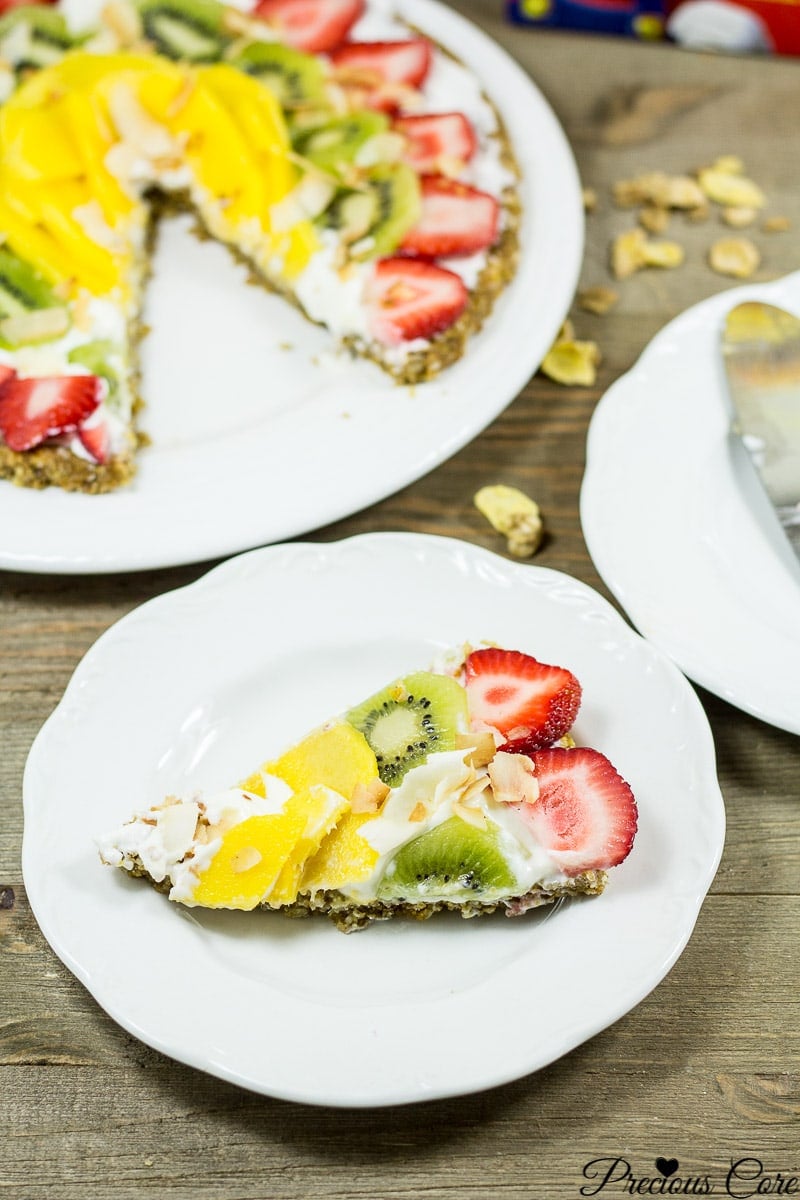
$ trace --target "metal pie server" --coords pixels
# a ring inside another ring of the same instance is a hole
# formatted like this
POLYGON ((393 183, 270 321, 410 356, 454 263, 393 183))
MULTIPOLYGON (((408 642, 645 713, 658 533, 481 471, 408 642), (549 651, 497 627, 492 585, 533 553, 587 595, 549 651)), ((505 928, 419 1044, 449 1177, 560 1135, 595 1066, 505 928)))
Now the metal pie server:
POLYGON ((722 356, 734 412, 732 432, 739 437, 746 449, 791 546, 800 559, 800 318, 778 307, 756 301, 748 301, 737 306, 728 313, 722 335, 722 356))

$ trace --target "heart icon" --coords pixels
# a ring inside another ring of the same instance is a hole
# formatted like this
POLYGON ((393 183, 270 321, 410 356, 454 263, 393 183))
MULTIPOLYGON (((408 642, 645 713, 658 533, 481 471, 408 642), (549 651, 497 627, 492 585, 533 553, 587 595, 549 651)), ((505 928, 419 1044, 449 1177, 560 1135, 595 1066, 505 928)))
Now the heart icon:
POLYGON ((668 1177, 672 1175, 678 1170, 679 1164, 678 1159, 667 1159, 660 1157, 655 1160, 655 1165, 658 1170, 664 1177, 668 1177))

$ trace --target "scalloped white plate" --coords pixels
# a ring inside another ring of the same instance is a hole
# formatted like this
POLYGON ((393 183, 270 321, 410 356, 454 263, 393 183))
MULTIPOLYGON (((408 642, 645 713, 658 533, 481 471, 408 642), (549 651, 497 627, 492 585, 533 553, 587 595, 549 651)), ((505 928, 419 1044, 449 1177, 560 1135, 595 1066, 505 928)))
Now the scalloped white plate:
MULTIPOLYGON (((154 330, 143 344, 144 391, 149 402, 142 421, 153 442, 141 455, 134 484, 109 496, 68 495, 53 488, 39 493, 2 484, 3 519, 0 523, 0 568, 47 573, 109 572, 162 567, 218 557, 313 530, 379 501, 432 470, 472 439, 512 401, 537 368, 571 303, 583 253, 583 213, 578 175, 567 140, 542 94, 514 61, 475 26, 434 0, 397 0, 396 11, 469 64, 492 96, 508 129, 522 169, 521 258, 517 274, 465 356, 434 382, 402 389, 371 363, 330 358, 331 339, 279 298, 245 285, 247 273, 216 243, 197 243, 178 221, 164 223, 144 317, 154 330)), ((98 0, 70 0, 78 14, 98 0)))
POLYGON ((89 651, 31 750, 25 774, 23 872, 32 908, 51 946, 116 1021, 164 1054, 256 1091, 300 1101, 346 1106, 377 1106, 466 1093, 520 1077, 549 1063, 622 1016, 658 984, 681 953, 716 869, 724 839, 724 817, 708 723, 690 685, 670 661, 636 634, 607 602, 583 584, 554 571, 517 564, 453 539, 379 533, 328 545, 299 544, 258 550, 229 561, 191 586, 150 601, 112 627, 89 651), (423 667, 444 647, 485 638, 574 668, 585 690, 575 736, 606 753, 635 788, 641 823, 632 852, 601 897, 513 920, 498 915, 467 921, 444 914, 423 924, 397 920, 346 937, 323 917, 294 922, 278 914, 183 911, 145 884, 101 865, 93 841, 147 801, 158 802, 168 793, 227 785, 328 717, 410 669, 423 667))
POLYGON ((589 552, 600 574, 641 633, 672 658, 691 679, 737 707, 777 727, 800 735, 800 568, 741 446, 729 436, 730 416, 718 343, 727 311, 745 299, 762 299, 800 314, 800 272, 768 284, 739 287, 714 296, 682 314, 658 334, 629 373, 613 384, 596 409, 589 430, 587 464, 581 495, 581 521, 589 552))

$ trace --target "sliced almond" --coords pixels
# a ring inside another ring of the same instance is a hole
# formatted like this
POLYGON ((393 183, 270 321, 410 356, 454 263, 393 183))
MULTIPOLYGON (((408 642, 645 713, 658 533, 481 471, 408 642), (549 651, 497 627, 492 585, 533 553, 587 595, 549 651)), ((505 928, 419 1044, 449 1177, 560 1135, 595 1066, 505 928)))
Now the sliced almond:
POLYGON ((237 874, 247 871, 258 865, 262 861, 262 856, 260 852, 255 846, 244 847, 233 855, 230 861, 231 870, 237 874))
POLYGON ((598 345, 592 341, 562 341, 556 343, 545 356, 540 367, 541 372, 556 382, 569 386, 592 386, 596 380, 596 369, 602 359, 598 345))
POLYGON ((701 169, 698 175, 698 182, 704 193, 709 199, 724 206, 747 207, 761 209, 766 203, 766 198, 762 190, 751 180, 743 176, 720 170, 716 167, 701 169))
POLYGON ((472 826, 479 829, 485 829, 487 824, 487 819, 485 813, 480 809, 469 807, 465 805, 461 800, 455 800, 452 805, 452 810, 453 814, 472 826))
POLYGON ((738 278, 748 278, 757 270, 761 260, 760 252, 753 242, 746 238, 725 238, 714 242, 709 251, 709 265, 717 273, 738 278))
POLYGON ((598 315, 604 315, 619 301, 619 293, 611 288, 600 286, 594 286, 579 291, 577 295, 577 303, 580 308, 598 315))
POLYGON ((658 234, 663 233, 669 225, 670 215, 669 209, 661 205, 646 203, 640 211, 638 218, 640 224, 647 232, 658 234))
POLYGON ((428 814, 425 806, 422 802, 418 802, 409 814, 408 819, 411 822, 417 823, 425 820, 428 814))
POLYGON ((730 206, 723 209, 722 216, 723 222, 733 228, 744 228, 753 224, 757 218, 759 212, 755 208, 744 206, 730 206))
POLYGON ((517 803, 522 802, 535 803, 539 796, 539 786, 535 776, 535 765, 528 756, 499 751, 488 768, 495 801, 502 803, 517 803))
POLYGON ((474 504, 497 531, 506 536, 508 551, 516 557, 531 557, 541 545, 543 534, 543 525, 539 505, 519 489, 506 485, 499 484, 482 487, 474 496, 474 504))
POLYGON ((793 227, 790 218, 780 215, 775 215, 765 219, 762 224, 762 228, 764 232, 768 233, 787 232, 793 227))
POLYGON ((366 784, 362 783, 356 784, 351 801, 351 810, 355 813, 377 813, 388 796, 391 790, 381 779, 377 778, 366 784))
POLYGON ((496 750, 496 743, 493 735, 489 731, 472 734, 456 734, 456 748, 468 751, 463 758, 466 764, 475 768, 486 766, 494 757, 496 750))

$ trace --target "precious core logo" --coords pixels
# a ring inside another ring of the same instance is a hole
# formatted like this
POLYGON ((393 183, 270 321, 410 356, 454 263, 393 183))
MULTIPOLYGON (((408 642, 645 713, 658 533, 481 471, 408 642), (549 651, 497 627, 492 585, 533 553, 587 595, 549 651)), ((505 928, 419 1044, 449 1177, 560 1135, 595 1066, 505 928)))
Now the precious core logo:
POLYGON ((587 1182, 580 1187, 581 1197, 594 1197, 606 1191, 610 1194, 615 1192, 635 1196, 705 1196, 713 1194, 730 1197, 734 1200, 750 1200, 754 1197, 800 1195, 800 1173, 796 1170, 771 1170, 756 1156, 745 1156, 731 1162, 730 1167, 724 1177, 712 1180, 709 1174, 681 1173, 679 1159, 658 1156, 653 1162, 654 1171, 635 1172, 630 1162, 622 1157, 599 1157, 586 1163, 581 1174, 587 1182))

